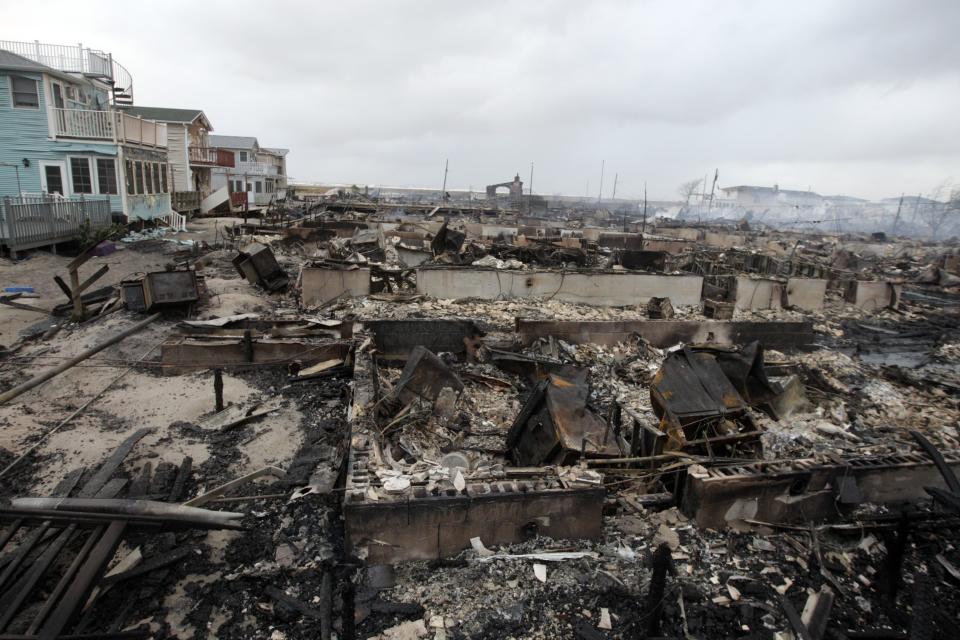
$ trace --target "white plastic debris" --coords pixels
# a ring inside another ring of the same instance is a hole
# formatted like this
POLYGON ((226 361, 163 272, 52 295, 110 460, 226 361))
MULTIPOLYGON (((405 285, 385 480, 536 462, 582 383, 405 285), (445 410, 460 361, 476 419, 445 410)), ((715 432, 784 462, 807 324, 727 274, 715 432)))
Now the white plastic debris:
POLYGON ((480 556, 489 557, 494 555, 494 552, 485 547, 485 546, 479 537, 474 537, 470 541, 472 547, 480 556))
POLYGON ((601 608, 600 613, 600 619, 597 626, 599 629, 608 630, 612 630, 612 623, 610 614, 608 608, 601 608))
POLYGON ((543 564, 536 563, 533 565, 534 575, 540 582, 545 583, 547 579, 547 567, 543 564))

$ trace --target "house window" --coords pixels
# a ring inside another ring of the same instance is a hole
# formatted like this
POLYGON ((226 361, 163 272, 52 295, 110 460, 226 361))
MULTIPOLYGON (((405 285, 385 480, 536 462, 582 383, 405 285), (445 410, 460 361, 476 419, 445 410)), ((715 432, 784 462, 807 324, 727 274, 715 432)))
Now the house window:
POLYGON ((126 182, 126 191, 129 196, 135 194, 135 172, 134 163, 128 159, 125 164, 126 168, 126 174, 125 178, 126 182))
POLYGON ((136 195, 144 195, 144 169, 143 167, 144 163, 140 161, 135 162, 136 170, 135 184, 136 190, 136 195))
POLYGON ((238 151, 239 159, 242 162, 246 162, 248 158, 247 153, 246 151, 240 151, 239 153, 238 151))
POLYGON ((165 164, 161 166, 161 184, 162 188, 161 193, 168 193, 167 172, 168 168, 165 164))
POLYGON ((104 194, 114 195, 118 193, 116 176, 115 161, 111 158, 105 159, 99 158, 96 160, 98 181, 98 193, 104 194))
POLYGON ((154 193, 154 186, 153 175, 154 163, 144 162, 144 194, 150 194, 154 193))
POLYGON ((89 158, 70 158, 71 173, 72 179, 72 189, 74 193, 81 194, 87 194, 92 193, 92 180, 89 158))
POLYGON ((243 191, 242 185, 242 181, 240 180, 236 180, 232 181, 232 188, 233 192, 237 192, 238 193, 243 191))
POLYGON ((253 184, 255 184, 255 192, 258 193, 262 193, 263 182, 257 181, 253 184))
POLYGON ((19 76, 10 76, 12 89, 13 106, 20 108, 39 108, 39 90, 37 81, 30 78, 19 76))

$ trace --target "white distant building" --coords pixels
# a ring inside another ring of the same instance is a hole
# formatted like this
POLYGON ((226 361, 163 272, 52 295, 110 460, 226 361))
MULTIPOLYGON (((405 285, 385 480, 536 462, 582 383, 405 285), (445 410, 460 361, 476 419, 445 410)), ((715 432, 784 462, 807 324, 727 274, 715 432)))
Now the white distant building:
MULTIPOLYGON (((287 181, 286 158, 288 149, 261 147, 255 137, 239 136, 209 135, 209 143, 211 147, 232 152, 234 160, 233 166, 218 166, 212 168, 212 189, 217 190, 227 186, 231 194, 246 193, 247 203, 251 206, 264 206, 275 200, 286 198, 287 181)), ((233 203, 237 205, 237 198, 232 196, 233 203)))

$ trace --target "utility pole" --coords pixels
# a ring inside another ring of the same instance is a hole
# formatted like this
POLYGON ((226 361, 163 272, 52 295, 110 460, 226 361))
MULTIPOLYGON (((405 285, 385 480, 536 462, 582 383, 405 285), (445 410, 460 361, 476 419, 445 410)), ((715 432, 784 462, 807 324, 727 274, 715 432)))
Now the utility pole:
POLYGON ((646 181, 644 181, 644 192, 643 215, 643 219, 641 231, 641 251, 644 245, 645 230, 647 219, 647 192, 646 181))
POLYGON ((605 160, 602 160, 600 179, 600 185, 598 197, 598 203, 600 203, 602 199, 602 192, 604 175, 605 165, 605 160))
POLYGON ((898 206, 893 224, 891 230, 891 234, 895 234, 898 226, 899 221, 904 197, 904 193, 902 193, 899 201, 898 206))
POLYGON ((532 209, 532 191, 533 179, 534 163, 535 162, 531 161, 530 166, 530 173, 528 193, 528 205, 527 209, 529 214, 532 209))
POLYGON ((447 181, 449 160, 447 158, 445 161, 445 165, 443 182, 441 196, 441 201, 446 203, 446 185, 447 181))
POLYGON ((715 175, 712 183, 710 197, 708 207, 708 214, 712 209, 712 202, 714 197, 715 189, 718 178, 718 167, 715 171, 715 175))
POLYGON ((702 184, 702 189, 701 200, 698 207, 698 223, 702 221, 702 205, 704 201, 706 197, 705 187, 706 189, 706 182, 709 175, 705 174, 702 184))

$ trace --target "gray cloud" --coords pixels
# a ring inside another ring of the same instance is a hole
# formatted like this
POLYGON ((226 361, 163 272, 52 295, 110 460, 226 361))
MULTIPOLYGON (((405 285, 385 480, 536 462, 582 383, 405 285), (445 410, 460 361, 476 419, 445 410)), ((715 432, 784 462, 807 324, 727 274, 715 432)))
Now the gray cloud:
POLYGON ((680 181, 720 169, 721 184, 761 183, 872 197, 928 190, 959 171, 960 108, 960 4, 952 0, 908 1, 778 2, 493 1, 464 3, 435 0, 399 1, 331 3, 164 2, 40 3, 6 6, 3 38, 85 44, 110 51, 133 73, 138 104, 203 107, 220 133, 258 136, 263 144, 290 147, 290 174, 301 180, 426 185, 440 182, 444 158, 451 158, 450 184, 466 188, 504 179, 536 162, 535 190, 548 193, 596 191, 602 158, 610 174, 620 173, 620 194, 639 195, 646 180, 652 197, 672 197, 680 181))

